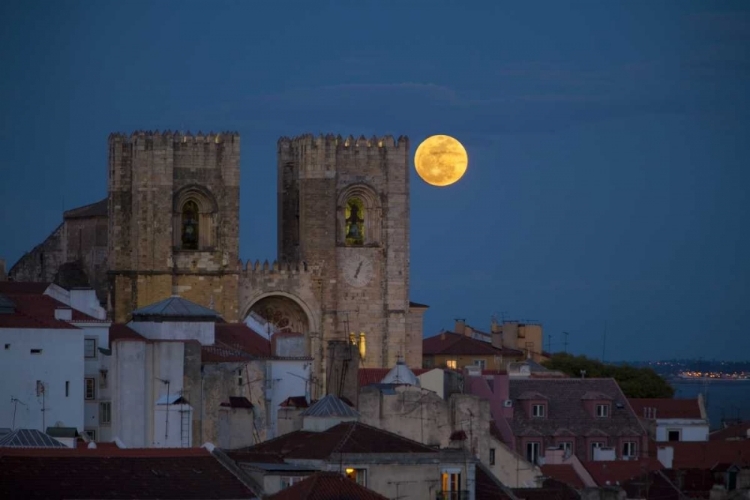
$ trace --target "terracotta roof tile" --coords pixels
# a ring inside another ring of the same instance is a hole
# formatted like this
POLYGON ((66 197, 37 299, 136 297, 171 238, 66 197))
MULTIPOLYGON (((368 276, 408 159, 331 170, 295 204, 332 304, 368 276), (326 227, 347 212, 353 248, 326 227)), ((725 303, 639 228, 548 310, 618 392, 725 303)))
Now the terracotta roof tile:
POLYGON ((56 450, 26 450, 25 454, 3 450, 0 454, 0 498, 51 499, 75 498, 120 499, 132 498, 149 499, 230 499, 254 498, 253 493, 203 448, 171 450, 99 450, 78 449, 56 450))
POLYGON ((634 478, 643 477, 650 472, 663 469, 663 465, 655 458, 643 458, 639 460, 595 461, 581 462, 597 484, 597 485, 602 486, 622 484, 634 478))
POLYGON ((119 323, 111 323, 109 330, 109 339, 110 343, 115 341, 122 340, 143 341, 148 340, 140 334, 133 330, 125 324, 119 323))
POLYGON ((336 452, 347 453, 436 453, 435 449, 386 431, 358 422, 343 422, 322 432, 300 431, 295 431, 245 449, 242 451, 258 454, 268 453, 272 455, 278 455, 288 458, 313 459, 326 459, 336 452))
POLYGON ((259 334, 243 323, 217 323, 215 326, 215 337, 217 342, 242 351, 256 357, 271 357, 271 346, 269 340, 259 334))
POLYGON ((305 396, 293 396, 289 397, 278 405, 281 407, 306 408, 307 408, 315 401, 308 402, 305 396))
POLYGON ((432 337, 423 339, 423 355, 478 355, 511 356, 522 356, 524 352, 517 350, 505 348, 499 349, 486 342, 453 332, 443 332, 432 337))
POLYGON ((645 418, 652 418, 653 412, 649 413, 648 407, 655 409, 655 418, 674 419, 701 419, 701 414, 699 405, 697 399, 680 399, 658 398, 644 399, 646 398, 630 398, 629 401, 631 406, 638 417, 645 418))
POLYGON ((245 397, 229 397, 229 402, 224 402, 220 403, 220 407, 239 408, 246 408, 251 409, 255 406, 245 397))
POLYGON ((662 471, 655 471, 650 473, 647 479, 643 478, 637 478, 629 480, 622 486, 626 493, 628 498, 643 498, 649 500, 682 500, 686 498, 675 486, 662 471))
POLYGON ((22 294, 43 295, 45 291, 49 288, 50 283, 40 282, 24 282, 4 281, 0 281, 0 294, 22 294))
MULTIPOLYGON (((16 294, 0 292, 8 300, 14 305, 14 312, 0 314, 0 328, 34 328, 57 329, 77 329, 77 327, 65 321, 55 319, 55 310, 59 308, 71 309, 68 306, 47 295, 28 293, 20 293, 16 294)), ((72 314, 72 321, 99 321, 92 317, 73 309, 72 314)))
MULTIPOLYGON (((523 393, 536 392, 547 397, 548 410, 546 418, 530 418, 520 406, 515 409, 510 424, 516 437, 534 435, 550 436, 560 429, 566 429, 578 436, 600 435, 605 436, 645 436, 646 432, 628 405, 624 403, 620 409, 616 403, 626 401, 625 397, 614 379, 601 379, 561 378, 535 379, 511 379, 509 383, 510 389, 510 399, 516 401, 523 393), (582 397, 588 393, 600 393, 613 401, 609 418, 597 418, 587 411, 582 397)), ((576 454, 583 454, 587 451, 580 446, 576 454)))
POLYGON ((736 463, 750 466, 750 440, 736 440, 732 441, 679 442, 661 442, 656 444, 660 448, 672 446, 674 451, 672 469, 682 469, 695 468, 710 469, 720 463, 736 463))
POLYGON ((709 440, 733 440, 750 439, 750 421, 745 422, 741 422, 710 433, 709 436, 709 440))
POLYGON ((542 465, 541 470, 544 476, 547 476, 570 486, 576 489, 581 489, 585 487, 584 482, 575 470, 571 464, 549 464, 547 465, 542 465))
POLYGON ((544 482, 543 487, 539 488, 513 488, 512 491, 518 500, 579 500, 581 497, 576 491, 569 486, 554 479, 549 479, 544 482))
POLYGON ((355 482, 341 474, 333 472, 317 472, 305 479, 266 498, 270 500, 334 500, 338 499, 355 500, 388 500, 387 498, 369 489, 359 485, 355 482))

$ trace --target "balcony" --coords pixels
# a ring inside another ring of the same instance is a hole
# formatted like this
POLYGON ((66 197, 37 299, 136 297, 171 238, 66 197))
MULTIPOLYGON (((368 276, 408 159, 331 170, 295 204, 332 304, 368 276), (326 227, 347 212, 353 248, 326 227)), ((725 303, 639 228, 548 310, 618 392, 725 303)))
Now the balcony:
POLYGON ((435 500, 468 500, 470 497, 468 490, 460 490, 458 491, 442 491, 436 492, 435 500))

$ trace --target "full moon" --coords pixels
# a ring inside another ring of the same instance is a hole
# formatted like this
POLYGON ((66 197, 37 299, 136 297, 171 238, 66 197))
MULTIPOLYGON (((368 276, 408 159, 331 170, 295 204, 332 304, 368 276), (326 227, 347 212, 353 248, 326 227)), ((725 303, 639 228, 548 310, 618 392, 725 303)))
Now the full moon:
POLYGON ((418 174, 428 184, 441 187, 450 185, 460 180, 467 170, 468 162, 468 155, 462 144, 454 138, 446 135, 434 135, 424 140, 417 149, 415 155, 415 167, 418 174))

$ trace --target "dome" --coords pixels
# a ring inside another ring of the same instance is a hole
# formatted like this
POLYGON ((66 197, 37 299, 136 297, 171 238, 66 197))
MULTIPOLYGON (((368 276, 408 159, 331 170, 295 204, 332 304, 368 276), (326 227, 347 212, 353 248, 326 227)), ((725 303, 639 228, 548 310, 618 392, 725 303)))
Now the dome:
POLYGON ((420 381, 416 376, 403 361, 404 360, 399 359, 396 364, 380 382, 384 384, 400 384, 420 386, 420 381))

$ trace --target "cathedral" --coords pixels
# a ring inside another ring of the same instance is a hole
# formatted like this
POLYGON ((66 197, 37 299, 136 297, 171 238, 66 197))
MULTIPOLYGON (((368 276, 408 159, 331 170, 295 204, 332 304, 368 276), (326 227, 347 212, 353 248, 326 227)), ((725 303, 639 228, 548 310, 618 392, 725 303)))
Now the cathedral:
POLYGON ((243 321, 272 335, 277 332, 303 332, 319 388, 325 379, 327 343, 342 340, 358 345, 361 367, 392 367, 400 357, 411 367, 421 366, 423 315, 428 306, 409 301, 410 239, 409 140, 404 137, 342 138, 334 135, 282 137, 277 142, 278 236, 276 260, 240 261, 240 138, 237 133, 201 134, 138 131, 129 135, 111 134, 108 141, 108 195, 105 200, 65 212, 62 223, 45 241, 23 256, 10 270, 10 278, 19 281, 53 281, 65 287, 93 286, 115 322, 127 322, 132 311, 175 294, 217 311, 227 323, 243 321))

